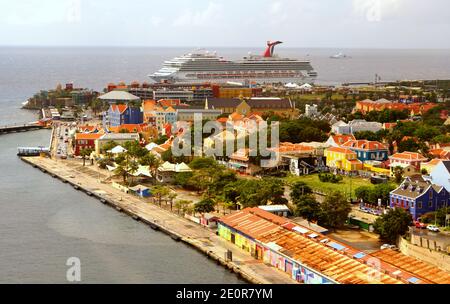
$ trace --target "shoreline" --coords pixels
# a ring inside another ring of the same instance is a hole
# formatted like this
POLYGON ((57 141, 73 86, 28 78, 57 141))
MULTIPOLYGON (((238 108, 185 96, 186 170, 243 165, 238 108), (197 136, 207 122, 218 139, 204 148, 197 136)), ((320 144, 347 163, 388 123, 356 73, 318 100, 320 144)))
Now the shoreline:
MULTIPOLYGON (((217 264, 229 270, 248 283, 253 284, 270 284, 289 283, 290 278, 272 267, 261 263, 260 268, 268 268, 260 270, 271 270, 273 279, 266 279, 263 274, 257 273, 247 265, 239 260, 239 265, 233 261, 228 261, 224 258, 226 250, 233 250, 233 256, 250 260, 254 258, 245 254, 236 252, 239 248, 232 244, 225 244, 226 241, 220 242, 214 242, 215 247, 207 243, 208 239, 211 242, 221 238, 214 233, 171 212, 155 206, 154 207, 159 209, 161 213, 171 213, 172 219, 162 220, 155 219, 158 215, 155 213, 146 213, 142 210, 136 210, 133 205, 125 203, 125 199, 129 198, 130 194, 123 193, 119 200, 107 196, 111 196, 112 191, 105 194, 96 193, 96 190, 72 180, 73 178, 64 176, 44 163, 40 157, 20 157, 21 160, 35 168, 49 175, 54 178, 58 178, 62 182, 71 185, 75 190, 84 192, 88 196, 95 198, 102 203, 130 216, 134 220, 139 221, 148 226, 153 230, 162 232, 171 237, 174 241, 183 243, 203 254, 209 259, 215 260, 217 264), (191 234, 186 228, 184 232, 176 231, 181 229, 167 228, 166 221, 173 220, 173 216, 177 218, 178 223, 192 225, 197 232, 201 232, 202 236, 196 236, 194 230, 191 234)), ((52 162, 60 164, 61 163, 50 159, 44 159, 52 162)))

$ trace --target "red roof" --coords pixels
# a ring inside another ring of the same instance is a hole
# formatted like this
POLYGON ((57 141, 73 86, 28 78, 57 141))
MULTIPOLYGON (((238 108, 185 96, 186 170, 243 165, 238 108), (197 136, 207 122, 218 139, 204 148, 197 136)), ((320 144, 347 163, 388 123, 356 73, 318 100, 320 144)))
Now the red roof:
POLYGON ((353 141, 349 141, 342 145, 342 147, 353 148, 365 150, 369 151, 376 150, 385 150, 389 148, 385 145, 377 141, 359 140, 351 140, 353 141))
POLYGON ((348 141, 352 140, 356 140, 356 138, 352 135, 332 135, 332 137, 335 143, 339 145, 341 145, 347 142, 348 141))
POLYGON ((128 107, 127 105, 123 104, 114 104, 110 106, 113 111, 119 111, 117 112, 123 113, 128 107))

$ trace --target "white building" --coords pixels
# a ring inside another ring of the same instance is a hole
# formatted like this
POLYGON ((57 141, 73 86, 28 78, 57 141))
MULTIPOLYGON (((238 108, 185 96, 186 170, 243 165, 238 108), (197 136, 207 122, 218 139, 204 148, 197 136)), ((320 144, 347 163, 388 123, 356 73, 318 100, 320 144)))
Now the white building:
POLYGON ((357 120, 359 119, 351 121, 348 123, 341 121, 338 122, 332 126, 332 132, 336 134, 354 134, 358 132, 368 131, 376 133, 377 132, 383 129, 383 125, 381 123, 375 122, 368 122, 365 120, 357 120))
POLYGON ((318 109, 318 105, 314 104, 312 105, 306 104, 305 109, 305 115, 308 117, 314 117, 318 115, 319 115, 318 109))

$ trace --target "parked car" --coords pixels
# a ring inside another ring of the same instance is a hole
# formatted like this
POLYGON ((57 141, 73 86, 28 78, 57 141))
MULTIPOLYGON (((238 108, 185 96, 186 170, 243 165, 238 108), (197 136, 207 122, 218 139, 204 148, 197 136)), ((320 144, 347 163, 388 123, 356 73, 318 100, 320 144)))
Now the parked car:
POLYGON ((425 229, 427 228, 427 224, 419 222, 420 221, 415 221, 414 224, 416 228, 421 229, 425 229))
POLYGON ((428 225, 427 228, 428 230, 434 232, 438 232, 440 231, 438 227, 434 225, 428 225))

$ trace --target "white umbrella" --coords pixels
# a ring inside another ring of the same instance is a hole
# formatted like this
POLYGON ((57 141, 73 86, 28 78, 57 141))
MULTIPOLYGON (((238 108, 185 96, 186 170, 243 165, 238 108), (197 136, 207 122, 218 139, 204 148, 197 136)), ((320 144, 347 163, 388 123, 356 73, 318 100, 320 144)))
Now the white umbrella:
POLYGON ((124 148, 121 146, 119 145, 115 147, 112 150, 108 151, 109 153, 116 154, 120 154, 128 151, 124 148))

